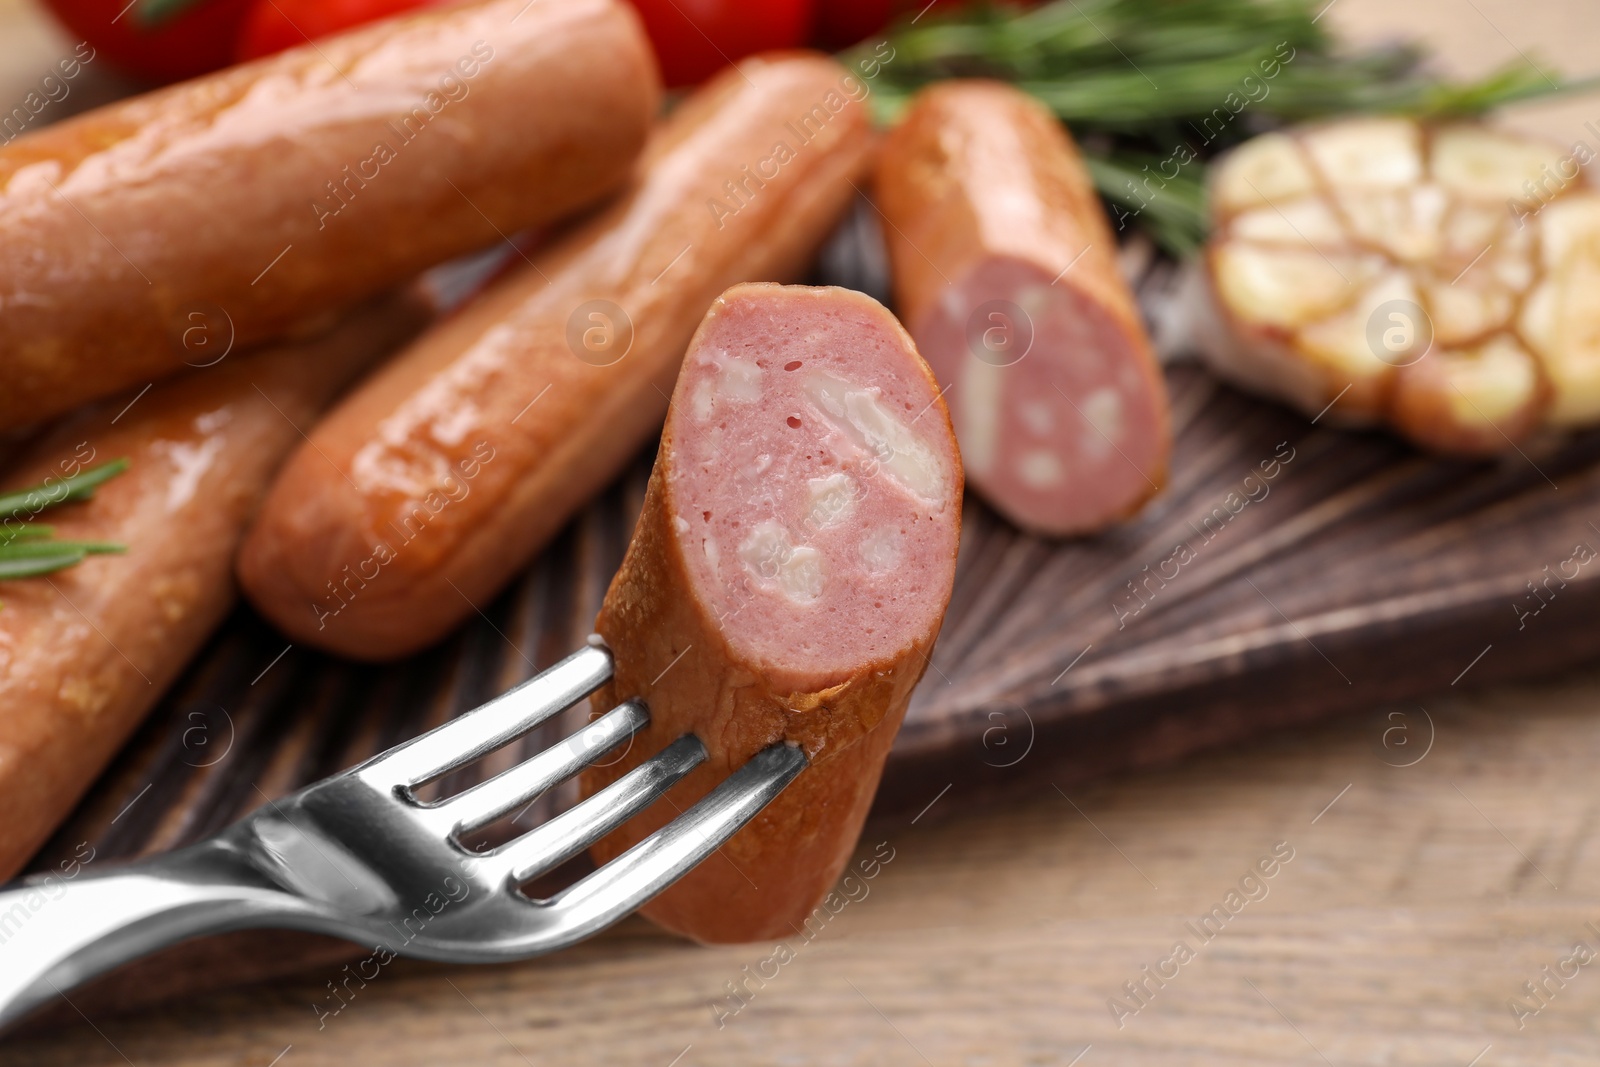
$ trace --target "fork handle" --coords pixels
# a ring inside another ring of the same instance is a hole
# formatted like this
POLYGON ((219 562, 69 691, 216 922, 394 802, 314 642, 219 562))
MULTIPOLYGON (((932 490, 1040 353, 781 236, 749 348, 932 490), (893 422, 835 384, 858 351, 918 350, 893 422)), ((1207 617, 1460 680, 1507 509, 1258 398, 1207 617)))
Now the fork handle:
POLYGON ((83 870, 70 880, 53 874, 30 878, 0 892, 0 1029, 16 1021, 35 1008, 99 974, 175 942, 199 935, 306 918, 307 903, 268 882, 229 846, 214 839, 172 853, 105 871, 83 870))

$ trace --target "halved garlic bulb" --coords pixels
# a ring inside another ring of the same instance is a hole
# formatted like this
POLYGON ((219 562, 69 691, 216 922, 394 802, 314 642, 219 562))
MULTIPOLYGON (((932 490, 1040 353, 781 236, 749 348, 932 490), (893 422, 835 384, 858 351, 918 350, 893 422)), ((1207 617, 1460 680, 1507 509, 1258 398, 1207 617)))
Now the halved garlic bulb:
POLYGON ((1209 308, 1199 340, 1211 366, 1237 383, 1347 426, 1387 423, 1425 448, 1462 455, 1503 452, 1541 426, 1572 427, 1600 421, 1600 192, 1588 187, 1581 168, 1591 153, 1474 123, 1430 125, 1403 118, 1356 117, 1263 135, 1236 148, 1213 165, 1210 186, 1212 233, 1205 255, 1209 308))

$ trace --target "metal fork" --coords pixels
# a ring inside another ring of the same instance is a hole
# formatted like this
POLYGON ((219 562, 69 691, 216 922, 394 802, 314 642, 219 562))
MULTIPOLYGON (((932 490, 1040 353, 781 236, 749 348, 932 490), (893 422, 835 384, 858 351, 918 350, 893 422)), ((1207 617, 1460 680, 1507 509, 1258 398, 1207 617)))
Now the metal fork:
POLYGON ((400 955, 455 962, 494 962, 530 957, 572 945, 618 921, 708 857, 782 791, 807 765, 801 749, 781 744, 762 751, 682 815, 622 855, 547 900, 532 900, 517 887, 575 855, 656 800, 707 756, 701 740, 685 734, 607 788, 499 848, 479 853, 462 846, 461 837, 510 813, 628 739, 649 722, 645 704, 630 699, 534 757, 436 804, 418 801, 415 790, 507 744, 586 697, 612 676, 612 655, 595 639, 584 649, 500 697, 355 768, 266 805, 218 835, 183 849, 107 871, 85 869, 75 879, 32 878, 0 892, 0 1027, 105 970, 186 938, 251 927, 289 928, 332 935, 400 955))

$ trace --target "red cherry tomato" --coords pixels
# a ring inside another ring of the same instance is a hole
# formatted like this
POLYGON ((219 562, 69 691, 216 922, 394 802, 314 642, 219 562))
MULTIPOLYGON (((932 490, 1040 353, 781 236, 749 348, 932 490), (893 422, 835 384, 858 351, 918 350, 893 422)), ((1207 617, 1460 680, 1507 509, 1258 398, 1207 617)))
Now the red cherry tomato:
POLYGON ((105 64, 140 79, 160 83, 181 80, 228 65, 233 59, 233 44, 253 0, 196 0, 187 4, 156 0, 45 0, 55 15, 69 30, 95 50, 92 62, 105 64))
MULTIPOLYGON (((915 19, 920 26, 925 17, 931 21, 938 16, 956 13, 969 4, 969 0, 816 0, 815 39, 820 46, 830 49, 843 49, 883 31, 899 20, 915 19)), ((1002 7, 1031 7, 1038 0, 998 0, 1002 7)))
POLYGON ((239 34, 235 57, 240 61, 255 59, 306 43, 307 39, 316 39, 434 3, 439 0, 258 0, 250 11, 239 34))
POLYGON ((801 47, 808 39, 813 13, 813 0, 631 0, 641 17, 661 65, 663 80, 670 88, 697 84, 729 63, 763 50, 801 47))
POLYGON ((861 41, 869 35, 884 29, 903 5, 897 0, 817 0, 815 40, 825 48, 844 48, 861 41))

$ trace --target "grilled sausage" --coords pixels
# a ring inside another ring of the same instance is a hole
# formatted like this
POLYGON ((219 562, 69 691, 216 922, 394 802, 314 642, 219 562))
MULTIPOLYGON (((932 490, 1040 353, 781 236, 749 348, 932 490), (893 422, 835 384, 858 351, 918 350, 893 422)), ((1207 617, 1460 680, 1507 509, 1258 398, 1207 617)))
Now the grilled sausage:
POLYGON ((1116 268, 1115 242, 1086 170, 1062 127, 1042 106, 1017 89, 989 82, 947 82, 923 91, 883 147, 875 192, 885 219, 897 309, 945 388, 970 482, 998 511, 1026 529, 1053 536, 1092 532, 1135 512, 1164 482, 1171 443, 1166 389, 1133 297, 1116 268))
POLYGON ((5 476, 8 487, 32 485, 119 457, 129 458, 128 471, 101 486, 91 501, 53 508, 47 519, 62 538, 121 542, 126 554, 93 556, 67 571, 3 583, 0 616, 0 881, 16 872, 71 808, 225 614, 234 599, 231 562, 244 528, 276 468, 332 394, 367 364, 422 326, 418 305, 390 299, 356 314, 324 338, 225 361, 86 410, 49 433, 5 476))
POLYGON ((528 5, 525 0, 489 0, 418 13, 118 103, 17 138, 0 153, 0 425, 29 424, 200 360, 183 342, 197 328, 231 336, 239 347, 284 336, 395 285, 436 263, 588 204, 625 183, 659 103, 655 66, 637 19, 623 0, 576 0, 528 5))
POLYGON ((652 807, 592 848, 597 862, 608 861, 656 829, 763 748, 782 742, 802 745, 811 762, 787 789, 719 851, 642 910, 658 924, 704 942, 737 942, 793 935, 823 898, 850 857, 912 690, 924 671, 951 592, 960 523, 961 465, 937 383, 897 320, 871 298, 843 289, 741 284, 719 298, 694 337, 675 392, 638 527, 595 626, 616 657, 615 677, 593 700, 596 715, 635 695, 646 701, 652 720, 621 760, 584 772, 582 788, 591 795, 682 734, 693 731, 706 745, 710 758, 667 795, 673 804, 652 807))
POLYGON ((688 99, 653 137, 632 194, 562 238, 424 337, 332 413, 285 468, 240 556, 239 575, 252 602, 295 639, 363 659, 401 656, 438 639, 513 576, 584 501, 614 477, 660 425, 685 346, 712 299, 735 281, 795 279, 848 202, 871 141, 861 83, 830 59, 803 54, 747 60, 688 99))

